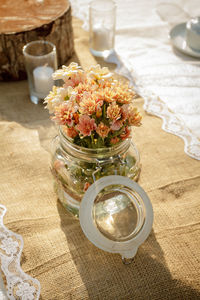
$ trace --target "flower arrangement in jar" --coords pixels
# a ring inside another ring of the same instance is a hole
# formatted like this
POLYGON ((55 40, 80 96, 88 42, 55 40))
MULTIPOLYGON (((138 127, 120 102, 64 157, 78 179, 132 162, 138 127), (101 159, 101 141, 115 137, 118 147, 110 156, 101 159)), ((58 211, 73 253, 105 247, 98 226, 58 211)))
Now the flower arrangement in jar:
POLYGON ((77 214, 79 203, 84 193, 93 182, 103 176, 114 174, 127 176, 135 180, 138 178, 140 169, 138 152, 134 145, 131 146, 131 126, 141 126, 141 115, 133 103, 133 99, 137 96, 134 90, 127 83, 123 83, 113 78, 113 74, 105 67, 101 68, 100 65, 92 66, 84 71, 77 63, 72 63, 68 66, 63 66, 52 75, 54 80, 62 79, 64 83, 62 87, 58 87, 54 86, 53 89, 45 99, 46 106, 52 115, 52 119, 59 127, 59 135, 54 141, 54 151, 52 161, 52 171, 56 180, 58 196, 64 205, 73 212, 75 209, 77 214))

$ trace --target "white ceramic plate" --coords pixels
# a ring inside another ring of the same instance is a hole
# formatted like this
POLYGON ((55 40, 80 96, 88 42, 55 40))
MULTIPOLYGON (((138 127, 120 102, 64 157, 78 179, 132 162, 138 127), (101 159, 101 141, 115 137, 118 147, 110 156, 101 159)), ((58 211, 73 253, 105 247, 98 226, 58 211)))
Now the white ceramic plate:
POLYGON ((172 28, 169 34, 169 37, 173 46, 185 54, 198 58, 200 58, 200 51, 196 51, 192 49, 187 45, 186 40, 186 23, 182 23, 177 25, 172 28))

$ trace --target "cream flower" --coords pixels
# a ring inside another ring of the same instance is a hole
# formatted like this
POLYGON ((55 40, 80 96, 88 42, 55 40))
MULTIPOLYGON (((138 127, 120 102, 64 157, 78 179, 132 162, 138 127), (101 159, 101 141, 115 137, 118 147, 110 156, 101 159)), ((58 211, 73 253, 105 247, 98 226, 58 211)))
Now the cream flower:
POLYGON ((61 102, 60 96, 57 91, 58 88, 55 86, 54 85, 52 91, 50 91, 49 95, 44 99, 44 103, 46 104, 48 104, 44 107, 48 109, 50 113, 53 113, 54 112, 56 107, 61 104, 62 100, 61 102))
POLYGON ((90 78, 92 78, 94 80, 102 80, 106 79, 107 80, 112 78, 113 75, 110 71, 109 73, 109 69, 106 67, 101 68, 99 64, 95 65, 97 66, 91 66, 89 70, 87 71, 90 78))
POLYGON ((66 88, 54 86, 52 91, 50 91, 49 95, 44 99, 44 103, 47 103, 46 108, 48 108, 50 113, 53 113, 57 107, 65 101, 70 99, 71 100, 75 99, 77 92, 72 89, 74 88, 70 87, 66 88))
POLYGON ((75 100, 77 93, 71 86, 70 86, 66 88, 60 87, 62 88, 57 88, 57 96, 58 94, 61 102, 61 103, 65 101, 71 100, 75 100))
POLYGON ((69 79, 69 78, 75 74, 79 74, 83 73, 83 69, 82 71, 81 68, 77 63, 72 62, 68 67, 64 65, 63 64, 62 69, 59 69, 55 72, 54 72, 52 76, 54 80, 56 80, 61 79, 65 81, 69 79))

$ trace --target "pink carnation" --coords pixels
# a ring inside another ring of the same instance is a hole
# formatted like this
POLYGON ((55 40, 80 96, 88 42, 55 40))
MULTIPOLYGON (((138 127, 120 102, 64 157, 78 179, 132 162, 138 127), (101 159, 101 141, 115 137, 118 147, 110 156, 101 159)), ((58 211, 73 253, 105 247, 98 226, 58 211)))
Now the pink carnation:
POLYGON ((68 137, 73 138, 75 138, 78 134, 78 133, 75 129, 74 127, 68 128, 67 126, 64 130, 64 131, 68 137))
POLYGON ((118 120, 119 118, 120 120, 121 114, 121 110, 119 106, 117 104, 113 103, 109 105, 107 109, 107 117, 114 121, 118 120))
POLYGON ((132 126, 139 126, 141 125, 141 121, 142 117, 140 113, 138 111, 136 107, 131 103, 129 104, 127 104, 123 105, 121 111, 122 109, 122 116, 123 120, 128 119, 129 124, 132 126))
POLYGON ((103 101, 98 99, 99 98, 95 95, 92 95, 92 94, 88 92, 84 92, 82 96, 82 98, 80 102, 80 106, 79 110, 81 114, 84 114, 91 115, 96 112, 99 112, 101 109, 102 104, 103 106, 103 101))
POLYGON ((111 130, 115 131, 119 130, 122 126, 122 121, 120 120, 116 120, 118 121, 114 121, 111 126, 111 130))
POLYGON ((130 125, 135 126, 139 126, 141 125, 141 121, 142 117, 141 115, 137 110, 137 109, 136 107, 132 114, 130 114, 128 120, 130 125))
POLYGON ((80 133, 84 136, 90 136, 92 131, 95 130, 96 130, 97 126, 94 119, 93 119, 86 115, 81 115, 79 119, 79 123, 80 124, 76 125, 76 129, 80 131, 80 133))
POLYGON ((128 118, 129 110, 129 104, 125 104, 121 107, 122 119, 124 120, 128 118))
POLYGON ((119 142, 119 138, 117 137, 115 137, 111 139, 110 141, 111 145, 112 143, 113 145, 118 143, 119 142))
POLYGON ((58 124, 63 125, 73 126, 74 121, 73 120, 73 115, 75 112, 77 108, 74 106, 72 105, 74 104, 69 102, 65 103, 65 102, 63 103, 55 109, 55 115, 52 119, 58 123, 58 124))
POLYGON ((90 93, 85 92, 83 95, 82 99, 80 103, 80 107, 79 110, 81 114, 93 115, 91 114, 95 113, 96 109, 96 102, 95 100, 90 93))
POLYGON ((125 127, 124 132, 119 136, 123 139, 121 140, 124 140, 130 136, 131 130, 127 127, 125 127))
POLYGON ((100 136, 103 138, 107 137, 108 134, 110 130, 111 129, 102 122, 98 125, 98 126, 96 130, 96 131, 99 135, 100 136))

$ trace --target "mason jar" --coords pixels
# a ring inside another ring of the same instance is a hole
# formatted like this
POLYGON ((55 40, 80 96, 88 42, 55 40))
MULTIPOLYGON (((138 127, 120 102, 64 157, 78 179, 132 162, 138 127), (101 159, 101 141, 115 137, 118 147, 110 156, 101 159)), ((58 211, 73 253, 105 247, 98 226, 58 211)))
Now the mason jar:
POLYGON ((61 126, 59 128, 59 132, 52 142, 52 153, 51 170, 55 180, 55 189, 59 199, 65 208, 78 218, 80 205, 82 199, 89 186, 99 179, 105 176, 116 175, 126 176, 134 181, 138 180, 140 172, 140 162, 139 153, 136 147, 130 138, 125 140, 118 144, 108 148, 100 148, 94 149, 82 147, 75 144, 66 136, 61 126))

